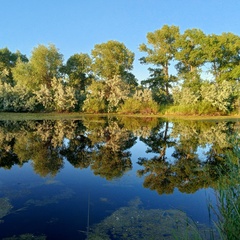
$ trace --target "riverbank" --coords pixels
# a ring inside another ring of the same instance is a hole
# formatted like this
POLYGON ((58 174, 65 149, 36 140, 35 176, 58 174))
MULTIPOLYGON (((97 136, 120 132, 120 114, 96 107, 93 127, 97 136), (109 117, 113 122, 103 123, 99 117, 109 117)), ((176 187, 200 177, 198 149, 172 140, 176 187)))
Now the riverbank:
POLYGON ((99 114, 77 113, 54 113, 56 112, 50 113, 15 113, 3 112, 1 113, 0 114, 0 120, 53 120, 74 119, 80 119, 87 116, 90 117, 101 117, 105 116, 120 117, 125 117, 146 118, 161 118, 175 120, 181 119, 184 120, 240 120, 240 115, 216 116, 207 116, 187 115, 189 116, 183 115, 166 115, 160 114, 152 115, 154 114, 149 115, 133 114, 129 115, 112 113, 109 114, 105 113, 99 114))

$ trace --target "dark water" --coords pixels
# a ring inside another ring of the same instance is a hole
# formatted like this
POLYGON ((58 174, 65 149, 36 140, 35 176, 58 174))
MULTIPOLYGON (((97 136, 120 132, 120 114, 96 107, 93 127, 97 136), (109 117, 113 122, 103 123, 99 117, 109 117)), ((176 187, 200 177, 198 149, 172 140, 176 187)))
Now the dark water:
POLYGON ((87 118, 80 120, 70 121, 0 121, 0 239, 175 239, 198 235, 205 239, 209 239, 209 232, 214 231, 212 221, 217 219, 208 207, 216 204, 216 193, 219 175, 219 166, 223 165, 227 154, 232 151, 231 136, 239 133, 239 122, 211 121, 187 121, 165 122, 161 119, 153 118, 87 118))

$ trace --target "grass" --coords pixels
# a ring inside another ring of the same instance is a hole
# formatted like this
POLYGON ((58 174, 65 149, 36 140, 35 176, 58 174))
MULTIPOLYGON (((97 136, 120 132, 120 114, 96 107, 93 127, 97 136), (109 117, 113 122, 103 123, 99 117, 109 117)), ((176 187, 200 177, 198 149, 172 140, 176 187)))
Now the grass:
POLYGON ((234 120, 238 120, 240 119, 240 115, 218 116, 206 116, 189 115, 167 114, 125 114, 111 113, 91 114, 78 112, 70 113, 55 113, 57 112, 49 113, 22 113, 4 112, 0 112, 0 120, 17 120, 21 121, 22 120, 60 120, 69 119, 76 120, 81 119, 87 117, 92 117, 90 118, 99 117, 109 116, 134 117, 148 118, 151 117, 162 118, 172 120, 176 120, 180 119, 185 120, 227 120, 231 121, 234 120))
POLYGON ((228 155, 228 158, 224 167, 227 172, 227 176, 221 176, 219 183, 219 189, 217 192, 217 202, 218 200, 217 208, 218 212, 217 217, 218 217, 218 221, 216 225, 220 233, 221 239, 239 239, 240 233, 240 147, 239 142, 240 138, 236 136, 234 138, 234 146, 233 153, 228 155))

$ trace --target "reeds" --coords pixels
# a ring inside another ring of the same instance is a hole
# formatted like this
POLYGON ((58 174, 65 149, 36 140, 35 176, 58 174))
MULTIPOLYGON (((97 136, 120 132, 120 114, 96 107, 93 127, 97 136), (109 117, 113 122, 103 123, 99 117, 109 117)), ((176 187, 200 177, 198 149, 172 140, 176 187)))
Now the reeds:
POLYGON ((225 169, 221 169, 220 174, 219 187, 217 191, 217 209, 216 209, 218 221, 216 223, 217 228, 218 228, 221 239, 227 239, 231 240, 240 239, 240 147, 239 136, 235 136, 231 141, 233 141, 233 150, 231 153, 227 153, 227 158, 224 167, 225 169), (221 175, 222 171, 223 170, 227 173, 221 175))

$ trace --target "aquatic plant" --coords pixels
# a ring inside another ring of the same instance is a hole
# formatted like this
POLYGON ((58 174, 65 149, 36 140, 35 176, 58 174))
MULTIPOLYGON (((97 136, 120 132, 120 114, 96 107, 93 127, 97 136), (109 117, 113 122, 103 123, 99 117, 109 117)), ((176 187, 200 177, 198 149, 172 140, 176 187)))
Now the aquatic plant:
POLYGON ((219 182, 219 189, 216 193, 218 203, 217 205, 217 209, 213 209, 215 213, 217 213, 218 220, 216 223, 216 225, 219 230, 222 239, 239 239, 240 231, 240 171, 240 149, 239 140, 240 140, 239 136, 234 136, 233 140, 234 144, 234 148, 230 155, 230 152, 225 163, 225 171, 227 171, 227 175, 222 175, 219 182))
POLYGON ((13 206, 10 203, 8 198, 0 198, 0 218, 0 223, 4 221, 2 220, 1 219, 4 217, 9 214, 9 213, 13 206))
POLYGON ((132 201, 130 201, 129 206, 119 208, 109 216, 99 223, 90 227, 90 230, 88 234, 88 239, 105 239, 103 240, 112 239, 155 239, 159 240, 164 239, 180 239, 184 240, 189 239, 208 239, 207 234, 208 229, 204 226, 199 227, 182 211, 174 209, 167 210, 157 209, 145 209, 140 207, 141 203, 140 199, 138 197, 132 201))

